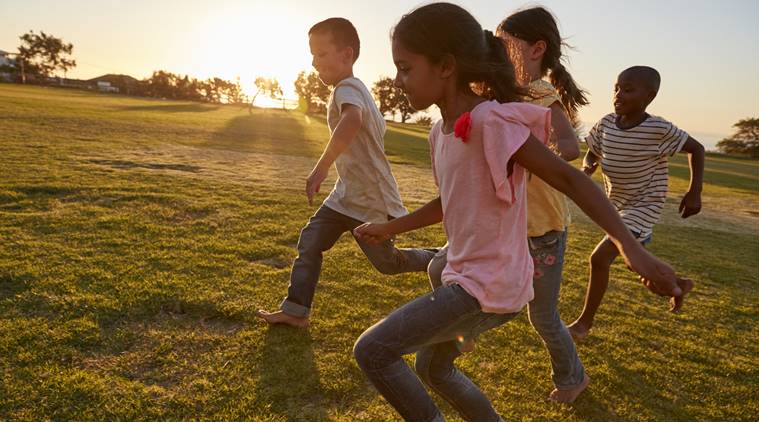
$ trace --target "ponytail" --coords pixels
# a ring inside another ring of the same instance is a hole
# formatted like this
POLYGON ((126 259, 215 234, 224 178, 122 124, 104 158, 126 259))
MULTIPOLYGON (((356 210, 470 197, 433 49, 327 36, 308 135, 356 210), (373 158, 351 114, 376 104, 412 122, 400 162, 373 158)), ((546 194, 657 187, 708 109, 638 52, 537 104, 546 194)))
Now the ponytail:
POLYGON ((518 86, 514 68, 503 46, 502 41, 489 30, 484 30, 483 32, 487 49, 487 58, 480 67, 482 72, 478 77, 483 81, 474 85, 480 87, 480 95, 491 100, 495 100, 501 103, 519 101, 528 93, 524 89, 518 86))
POLYGON ((562 63, 558 62, 550 69, 549 78, 551 83, 557 90, 562 103, 571 121, 576 124, 577 114, 580 107, 589 104, 585 91, 578 87, 576 83, 570 74, 566 69, 562 63))

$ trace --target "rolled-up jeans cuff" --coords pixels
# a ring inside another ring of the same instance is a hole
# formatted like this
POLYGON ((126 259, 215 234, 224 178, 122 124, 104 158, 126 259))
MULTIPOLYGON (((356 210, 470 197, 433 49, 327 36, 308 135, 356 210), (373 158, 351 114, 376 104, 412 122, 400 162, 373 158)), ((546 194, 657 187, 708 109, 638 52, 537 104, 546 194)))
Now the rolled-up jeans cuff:
POLYGON ((581 374, 580 381, 574 384, 570 385, 555 385, 556 389, 561 391, 564 390, 570 390, 575 388, 582 384, 583 381, 585 377, 585 373, 584 368, 582 369, 580 376, 581 374))
POLYGON ((310 308, 304 306, 291 301, 285 299, 281 305, 281 310, 286 314, 297 317, 308 317, 310 314, 310 308))

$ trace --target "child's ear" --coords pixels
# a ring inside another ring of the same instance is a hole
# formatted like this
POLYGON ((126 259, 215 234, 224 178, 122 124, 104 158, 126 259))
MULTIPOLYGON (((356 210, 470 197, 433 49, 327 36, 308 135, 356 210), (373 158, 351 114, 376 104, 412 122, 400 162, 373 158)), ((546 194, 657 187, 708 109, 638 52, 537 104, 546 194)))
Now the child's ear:
POLYGON ((541 40, 540 40, 536 42, 531 46, 531 59, 535 60, 539 60, 544 54, 546 52, 547 46, 545 41, 541 40))
POLYGON ((354 52, 352 48, 353 47, 348 46, 343 48, 341 54, 344 60, 348 62, 353 63, 354 52))
POLYGON ((442 78, 447 79, 451 77, 454 73, 456 69, 456 61, 452 54, 446 54, 440 62, 441 76, 442 78))

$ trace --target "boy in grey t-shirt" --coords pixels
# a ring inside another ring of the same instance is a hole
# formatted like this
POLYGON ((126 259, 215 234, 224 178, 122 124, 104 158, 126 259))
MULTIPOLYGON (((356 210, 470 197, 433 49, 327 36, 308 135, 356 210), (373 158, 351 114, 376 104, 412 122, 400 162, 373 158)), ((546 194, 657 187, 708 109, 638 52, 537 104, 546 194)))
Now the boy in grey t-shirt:
MULTIPOLYGON (((323 83, 334 87, 328 106, 328 124, 331 134, 329 143, 306 181, 306 193, 310 205, 334 162, 338 176, 333 190, 302 230, 298 243, 298 256, 292 266, 288 295, 282 303, 280 311, 271 313, 259 310, 257 315, 271 324, 281 323, 299 327, 308 327, 311 306, 322 263, 322 253, 332 247, 342 234, 366 222, 382 222, 407 214, 400 198, 397 185, 384 152, 385 121, 365 85, 353 75, 353 64, 359 56, 359 40, 355 28, 347 19, 331 18, 314 25, 309 31, 309 44, 313 59, 312 63, 323 83)), ((431 249, 396 249, 391 239, 377 246, 356 240, 374 267, 385 275, 414 271, 424 271, 437 250, 431 249)))

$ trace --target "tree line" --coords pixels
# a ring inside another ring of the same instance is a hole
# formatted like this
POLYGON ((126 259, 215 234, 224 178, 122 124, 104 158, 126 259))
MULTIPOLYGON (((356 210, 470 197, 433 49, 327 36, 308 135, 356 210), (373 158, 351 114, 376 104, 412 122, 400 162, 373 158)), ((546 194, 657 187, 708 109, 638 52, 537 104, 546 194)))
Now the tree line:
MULTIPOLYGON (((9 53, 10 61, 0 66, 0 72, 11 75, 10 79, 24 84, 28 83, 45 84, 62 81, 55 75, 64 74, 77 65, 72 56, 74 44, 65 42, 61 39, 43 31, 37 33, 31 30, 19 37, 21 44, 17 47, 18 53, 9 53)), ((216 77, 200 80, 158 69, 148 78, 131 83, 133 78, 124 78, 121 84, 130 86, 121 86, 123 92, 127 92, 131 95, 182 100, 199 101, 214 103, 248 103, 248 98, 244 93, 239 80, 231 81, 216 77)))
MULTIPOLYGON (((131 95, 215 103, 252 104, 261 93, 273 99, 283 99, 283 90, 275 78, 256 77, 254 84, 257 90, 251 98, 243 92, 239 78, 234 81, 229 81, 216 77, 200 80, 158 69, 148 78, 136 82, 125 91, 131 95)), ((0 72, 13 75, 22 83, 46 83, 60 71, 64 74, 76 66, 76 61, 72 58, 74 45, 43 31, 36 33, 32 30, 19 36, 21 43, 18 47, 18 53, 8 53, 14 57, 9 63, 0 64, 0 72)), ((382 77, 372 85, 371 90, 382 114, 394 120, 397 116, 404 123, 417 112, 411 107, 401 89, 394 86, 393 79, 382 77)), ((717 148, 724 153, 745 155, 755 158, 759 157, 759 118, 745 118, 733 125, 736 129, 735 133, 717 143, 717 148)), ((331 90, 319 80, 317 73, 301 71, 294 84, 301 108, 307 113, 325 114, 331 90)), ((416 120, 422 124, 430 125, 431 119, 425 116, 416 120)))

